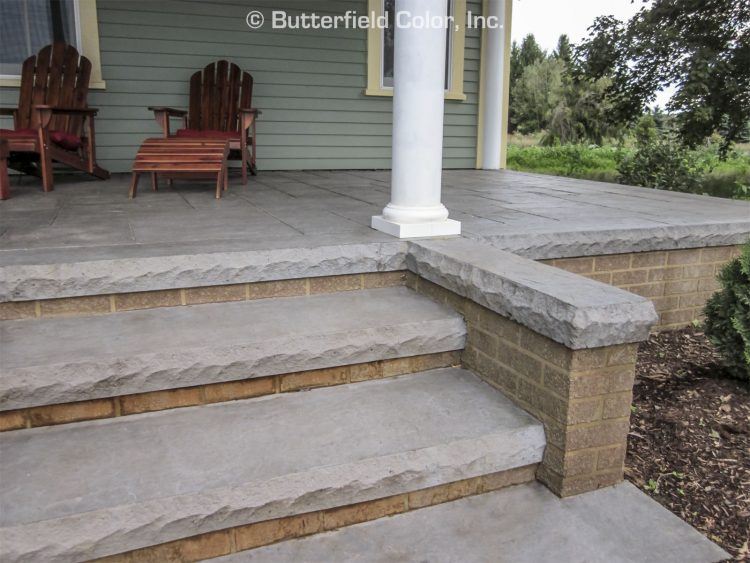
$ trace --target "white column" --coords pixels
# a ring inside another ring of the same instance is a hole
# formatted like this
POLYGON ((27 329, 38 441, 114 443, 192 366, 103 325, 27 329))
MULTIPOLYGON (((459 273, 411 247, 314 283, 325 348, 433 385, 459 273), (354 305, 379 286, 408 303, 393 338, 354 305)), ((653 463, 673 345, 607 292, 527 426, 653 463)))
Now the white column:
POLYGON ((486 26, 483 32, 485 36, 484 49, 483 54, 485 68, 483 90, 482 133, 482 159, 481 164, 483 169, 492 170, 501 169, 501 154, 502 128, 507 125, 502 122, 503 109, 505 30, 504 16, 505 12, 505 0, 488 0, 486 18, 494 24, 486 26))
POLYGON ((372 227, 401 238, 453 235, 460 234, 460 222, 448 219, 448 211, 441 201, 442 149, 445 78, 446 28, 431 20, 436 17, 444 19, 447 12, 447 0, 396 0, 395 42, 394 47, 394 82, 392 150, 391 200, 381 215, 372 217, 372 227), (428 22, 419 28, 419 22, 428 22))

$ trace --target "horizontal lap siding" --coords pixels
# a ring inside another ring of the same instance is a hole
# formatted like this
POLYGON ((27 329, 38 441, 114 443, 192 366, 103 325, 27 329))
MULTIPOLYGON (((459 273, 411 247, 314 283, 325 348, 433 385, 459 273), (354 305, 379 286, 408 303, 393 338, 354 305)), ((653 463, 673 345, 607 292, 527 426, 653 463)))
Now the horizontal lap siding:
MULTIPOLYGON (((270 31, 270 11, 282 7, 291 15, 301 11, 337 15, 349 10, 366 13, 366 0, 339 1, 315 0, 242 2, 229 0, 209 3, 195 0, 135 1, 97 0, 103 76, 107 84, 107 91, 91 91, 89 105, 100 108, 97 124, 98 156, 102 165, 115 173, 129 170, 138 145, 145 137, 159 135, 159 129, 146 107, 150 105, 188 106, 188 79, 194 71, 219 58, 232 60, 255 77, 254 105, 264 112, 258 123, 258 156, 260 169, 367 168, 389 168, 392 99, 363 96, 367 77, 366 30, 328 30, 270 31), (265 13, 267 22, 262 31, 250 31, 245 24, 245 14, 255 8, 265 13)), ((467 101, 446 101, 444 149, 445 168, 472 168, 475 162, 478 97, 480 33, 476 30, 467 30, 464 82, 467 101)), ((2 106, 13 105, 17 96, 17 89, 2 89, 2 106)), ((469 9, 476 14, 481 9, 480 2, 469 1, 469 9)))

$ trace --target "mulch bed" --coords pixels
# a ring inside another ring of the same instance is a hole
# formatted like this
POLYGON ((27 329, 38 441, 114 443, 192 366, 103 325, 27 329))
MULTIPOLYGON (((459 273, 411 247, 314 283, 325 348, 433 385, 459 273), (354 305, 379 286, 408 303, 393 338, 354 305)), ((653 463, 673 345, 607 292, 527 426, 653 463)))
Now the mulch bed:
POLYGON ((694 328, 657 334, 640 346, 626 465, 626 477, 642 490, 720 545, 738 561, 750 561, 750 384, 728 377, 719 362, 719 357, 703 333, 694 328))

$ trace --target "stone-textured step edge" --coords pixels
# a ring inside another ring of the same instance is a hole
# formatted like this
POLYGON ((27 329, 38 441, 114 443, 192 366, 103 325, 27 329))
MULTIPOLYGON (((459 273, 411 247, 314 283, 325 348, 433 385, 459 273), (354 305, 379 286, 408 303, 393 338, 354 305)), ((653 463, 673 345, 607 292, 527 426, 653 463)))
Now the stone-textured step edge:
MULTIPOLYGON (((255 244, 261 248, 246 249, 248 242, 235 240, 161 244, 150 250, 145 245, 17 250, 0 251, 0 302, 36 300, 78 296, 165 290, 177 287, 196 287, 405 269, 407 243, 397 240, 339 244, 340 235, 305 237, 303 243, 296 239, 255 244)), ((614 229, 607 231, 576 231, 480 235, 468 232, 465 236, 501 249, 533 259, 544 259, 733 245, 745 242, 750 234, 750 221, 729 222, 657 227, 614 229)))
POLYGON ((743 244, 750 235, 750 221, 733 221, 735 222, 693 224, 684 226, 674 225, 659 227, 637 227, 600 231, 532 232, 501 235, 480 235, 469 233, 465 236, 500 249, 532 259, 548 259, 619 254, 650 251, 715 247, 743 244))
POLYGON ((198 561, 253 549, 284 541, 336 530, 357 524, 408 512, 476 495, 489 493, 500 489, 533 481, 538 464, 529 465, 384 498, 336 508, 235 527, 98 559, 95 563, 130 563, 134 561, 176 561, 185 562, 198 561))
POLYGON ((14 301, 0 302, 0 320, 11 320, 96 315, 143 309, 225 302, 309 295, 404 285, 407 271, 403 270, 384 272, 375 272, 308 278, 302 278, 197 287, 187 287, 140 292, 77 296, 29 301, 14 301))
POLYGON ((342 293, 144 310, 101 316, 0 322, 0 332, 4 346, 4 360, 0 370, 0 410, 13 410, 49 404, 65 403, 206 384, 462 349, 465 341, 465 324, 458 314, 402 286, 342 293), (96 356, 98 342, 105 350, 96 356))
POLYGON ((0 541, 5 561, 35 559, 69 561, 101 557, 223 529, 379 499, 538 463, 546 443, 541 425, 471 373, 455 368, 314 391, 309 394, 287 394, 247 400, 3 434, 2 443, 4 527, 0 529, 0 541), (41 460, 59 460, 57 467, 41 460), (57 475, 54 484, 48 478, 50 473, 57 475))
POLYGON ((538 483, 528 483, 493 492, 353 526, 334 532, 281 543, 216 559, 214 563, 266 563, 302 561, 415 562, 428 560, 432 563, 504 561, 518 563, 536 563, 541 561, 625 563, 655 561, 662 563, 708 563, 728 559, 730 555, 627 482, 567 499, 559 499, 538 483))
MULTIPOLYGON (((406 245, 401 241, 337 244, 323 241, 316 247, 314 238, 304 246, 281 247, 271 246, 254 250, 241 250, 229 252, 198 252, 145 257, 133 256, 118 258, 35 264, 6 262, 0 269, 0 301, 24 301, 79 296, 151 291, 184 287, 197 287, 372 272, 403 270, 406 245)), ((117 248, 110 248, 110 256, 120 253, 117 248)), ((56 259, 65 252, 57 250, 56 259)))
POLYGON ((412 272, 453 292, 517 322, 572 349, 591 348, 642 341, 647 338, 651 327, 658 319, 652 303, 646 299, 617 288, 466 239, 409 242, 407 265, 412 272))
POLYGON ((226 382, 186 388, 181 388, 72 403, 65 403, 8 411, 0 411, 0 432, 109 418, 177 408, 252 398, 276 393, 295 392, 302 390, 359 382, 446 367, 455 367, 461 364, 461 354, 458 350, 431 354, 382 360, 371 362, 226 382))

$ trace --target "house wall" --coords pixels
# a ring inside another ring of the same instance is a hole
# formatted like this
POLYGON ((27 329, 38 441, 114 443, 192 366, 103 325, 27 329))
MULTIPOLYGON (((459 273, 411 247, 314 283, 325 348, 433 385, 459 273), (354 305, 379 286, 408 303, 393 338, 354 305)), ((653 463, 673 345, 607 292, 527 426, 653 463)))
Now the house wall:
MULTIPOLYGON (((367 51, 366 30, 271 30, 268 21, 262 30, 250 31, 244 20, 249 10, 258 9, 266 13, 283 6, 288 13, 342 14, 347 10, 367 13, 367 0, 259 0, 244 2, 233 0, 171 0, 149 1, 97 0, 103 78, 106 82, 106 90, 91 90, 88 104, 101 110, 97 122, 97 147, 100 164, 113 172, 128 172, 140 141, 160 132, 146 106, 163 105, 187 108, 189 75, 218 58, 230 59, 255 76, 254 105, 264 112, 258 123, 258 156, 260 169, 365 169, 390 167, 392 98, 364 96, 367 79, 367 51)), ((446 101, 444 136, 444 168, 474 168, 476 155, 480 37, 479 30, 467 30, 464 72, 465 101, 446 101)), ((3 107, 17 103, 17 88, 0 89, 3 107)), ((474 13, 481 13, 481 1, 470 0, 467 7, 474 13)))

